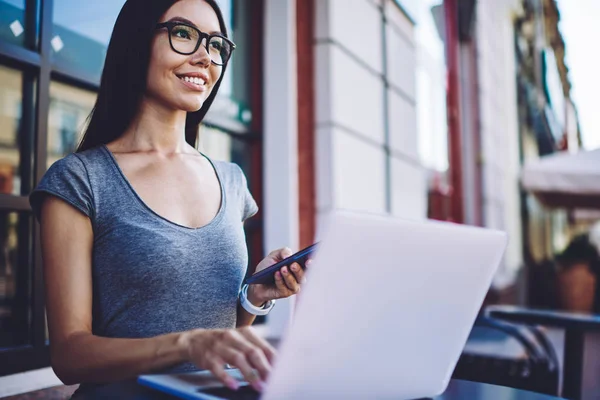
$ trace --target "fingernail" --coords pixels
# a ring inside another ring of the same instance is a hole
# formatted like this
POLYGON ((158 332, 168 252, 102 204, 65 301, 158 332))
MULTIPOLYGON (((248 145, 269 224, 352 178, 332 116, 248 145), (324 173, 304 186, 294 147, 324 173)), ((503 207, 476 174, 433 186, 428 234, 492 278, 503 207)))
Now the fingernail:
POLYGON ((261 381, 255 381, 252 385, 255 390, 259 392, 262 392, 264 389, 264 383, 261 381))
POLYGON ((293 264, 295 265, 292 265, 292 270, 294 271, 298 271, 298 267, 297 264, 293 264))
POLYGON ((236 380, 232 379, 228 379, 226 385, 232 390, 238 390, 239 388, 239 384, 236 380))
POLYGON ((283 267, 282 269, 282 273, 285 274, 289 273, 288 272, 287 267, 283 267))

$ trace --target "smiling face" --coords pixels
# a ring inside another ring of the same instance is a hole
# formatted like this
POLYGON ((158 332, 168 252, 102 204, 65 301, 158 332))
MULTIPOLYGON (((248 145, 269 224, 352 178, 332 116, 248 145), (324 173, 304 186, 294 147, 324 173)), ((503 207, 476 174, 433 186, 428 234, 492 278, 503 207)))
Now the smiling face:
MULTIPOLYGON (((169 31, 166 27, 157 30, 152 42, 145 98, 170 109, 191 112, 198 111, 209 96, 221 75, 223 67, 213 64, 207 52, 204 39, 195 52, 189 55, 182 55, 172 49, 169 39, 169 31)), ((216 13, 210 5, 203 0, 178 0, 161 18, 158 23, 169 22, 181 22, 185 24, 194 26, 201 31, 209 34, 220 32, 219 20, 216 13)), ((172 39, 189 39, 189 31, 175 29, 170 30, 172 39)))

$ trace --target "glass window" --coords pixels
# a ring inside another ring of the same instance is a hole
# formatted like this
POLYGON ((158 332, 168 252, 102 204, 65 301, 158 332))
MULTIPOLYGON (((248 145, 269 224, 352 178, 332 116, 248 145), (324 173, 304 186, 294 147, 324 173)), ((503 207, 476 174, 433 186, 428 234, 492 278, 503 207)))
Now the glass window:
MULTIPOLYGON (((251 153, 250 144, 245 140, 237 138, 217 128, 205 126, 201 126, 199 138, 199 150, 212 159, 231 162, 238 164, 244 172, 248 181, 249 188, 253 185, 251 170, 251 153)), ((263 256, 261 239, 262 235, 262 227, 258 218, 253 218, 245 224, 246 237, 250 262, 258 263, 263 256)), ((257 318, 255 324, 264 323, 265 318, 257 318)), ((256 196, 258 193, 252 193, 256 196)))
POLYGON ((446 171, 449 164, 448 135, 446 97, 446 75, 445 46, 441 35, 443 28, 439 25, 439 21, 443 21, 443 0, 423 0, 419 4, 419 23, 416 27, 415 36, 417 44, 418 62, 416 75, 417 83, 417 107, 419 132, 419 150, 421 159, 427 168, 438 171, 446 171))
POLYGON ((71 0, 54 0, 53 23, 54 21, 51 43, 53 64, 58 65, 65 65, 73 69, 83 72, 99 82, 103 68, 106 52, 115 21, 125 1, 119 0, 89 1, 71 0))
POLYGON ((249 88, 250 56, 254 49, 254 44, 250 39, 256 35, 251 34, 249 19, 251 3, 245 0, 217 0, 220 7, 231 38, 236 44, 236 48, 228 66, 226 74, 221 84, 218 95, 207 116, 207 120, 212 124, 219 125, 238 133, 247 132, 252 119, 252 114, 249 108, 249 88))
POLYGON ((23 237, 22 232, 29 232, 30 217, 14 212, 0 212, 0 349, 25 345, 29 344, 31 322, 30 318, 31 314, 29 271, 27 259, 27 247, 24 249, 20 247, 19 238, 23 237))
POLYGON ((5 67, 0 65, 0 193, 19 195, 21 190, 20 168, 19 133, 21 129, 23 75, 21 72, 5 67))
POLYGON ((66 155, 75 151, 80 139, 88 117, 94 105, 96 98, 96 93, 73 87, 59 82, 53 81, 50 86, 50 96, 47 150, 48 148, 47 166, 49 167, 53 163, 66 155))
POLYGON ((250 152, 248 144, 244 141, 236 138, 214 127, 202 126, 200 130, 199 141, 199 150, 208 156, 212 159, 233 162, 239 165, 245 173, 249 180, 250 177, 250 152))
POLYGON ((420 22, 419 15, 419 6, 420 1, 418 0, 395 0, 396 4, 397 4, 414 20, 419 20, 420 22))
POLYGON ((25 46, 25 0, 0 0, 0 40, 3 41, 21 46, 25 46))

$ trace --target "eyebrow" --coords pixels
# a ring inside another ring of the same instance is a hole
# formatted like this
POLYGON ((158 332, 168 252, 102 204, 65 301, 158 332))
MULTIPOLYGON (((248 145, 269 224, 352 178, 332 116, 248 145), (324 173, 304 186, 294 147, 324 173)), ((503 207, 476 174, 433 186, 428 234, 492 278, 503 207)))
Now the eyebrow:
MULTIPOLYGON (((196 28, 201 31, 203 31, 195 25, 192 21, 186 18, 178 16, 176 16, 167 21, 168 22, 181 22, 187 24, 196 28)), ((211 32, 206 32, 209 34, 217 34, 222 36, 226 36, 220 31, 213 31, 211 32)))

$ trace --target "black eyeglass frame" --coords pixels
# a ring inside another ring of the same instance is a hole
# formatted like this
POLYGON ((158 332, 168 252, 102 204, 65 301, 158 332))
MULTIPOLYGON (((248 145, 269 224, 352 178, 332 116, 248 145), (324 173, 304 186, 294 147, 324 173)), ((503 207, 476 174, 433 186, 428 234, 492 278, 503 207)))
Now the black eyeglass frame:
POLYGON ((231 50, 228 55, 227 60, 220 64, 211 59, 212 63, 218 66, 223 66, 228 62, 236 47, 235 43, 221 34, 209 34, 201 31, 196 27, 183 22, 173 21, 166 21, 168 22, 157 23, 156 30, 160 29, 167 28, 168 32, 169 42, 172 50, 179 54, 186 55, 190 55, 195 53, 204 39, 206 39, 205 47, 208 55, 210 55, 210 51, 208 47, 210 42, 213 37, 217 37, 227 42, 231 46, 231 50), (193 29, 198 32, 198 40, 192 52, 181 52, 176 49, 172 42, 172 29, 176 26, 184 26, 193 29))

